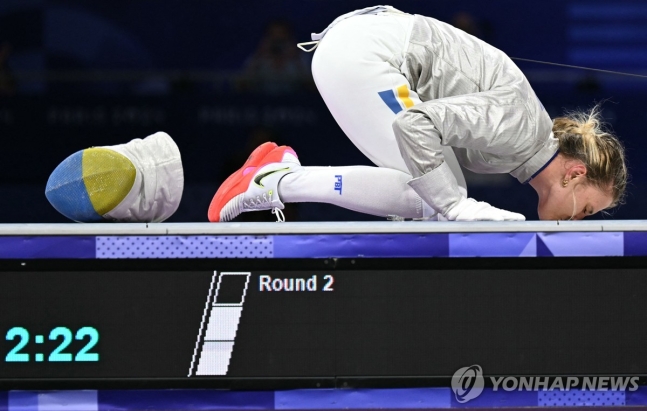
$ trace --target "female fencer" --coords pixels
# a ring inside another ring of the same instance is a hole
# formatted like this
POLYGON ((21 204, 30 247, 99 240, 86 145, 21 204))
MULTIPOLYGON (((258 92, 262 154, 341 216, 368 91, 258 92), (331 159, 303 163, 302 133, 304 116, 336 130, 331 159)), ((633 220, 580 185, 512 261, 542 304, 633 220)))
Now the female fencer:
POLYGON ((388 6, 376 6, 348 13, 336 19, 321 33, 313 35, 312 73, 317 87, 329 110, 348 137, 377 167, 302 167, 292 148, 267 143, 257 148, 242 167, 222 184, 212 201, 208 213, 210 222, 230 221, 242 212, 270 209, 278 213, 286 202, 323 202, 374 215, 464 221, 491 220, 525 220, 523 215, 500 209, 468 197, 466 184, 460 166, 477 173, 509 173, 522 183, 529 183, 538 193, 538 215, 541 220, 577 220, 615 206, 623 201, 627 178, 623 147, 617 138, 602 128, 597 109, 551 120, 526 78, 505 53, 462 31, 430 17, 407 14, 388 6))

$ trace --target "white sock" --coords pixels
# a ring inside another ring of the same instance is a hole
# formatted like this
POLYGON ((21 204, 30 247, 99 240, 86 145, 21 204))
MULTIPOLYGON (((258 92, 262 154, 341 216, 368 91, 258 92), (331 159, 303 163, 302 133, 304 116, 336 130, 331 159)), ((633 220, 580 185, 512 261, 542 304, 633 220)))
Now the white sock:
POLYGON ((423 208, 430 209, 407 183, 411 179, 410 175, 397 170, 377 167, 357 166, 348 167, 304 167, 298 171, 285 175, 281 180, 278 187, 279 196, 283 202, 291 203, 296 202, 317 202, 331 204, 362 213, 385 217, 391 215, 395 215, 406 218, 423 218, 423 208))

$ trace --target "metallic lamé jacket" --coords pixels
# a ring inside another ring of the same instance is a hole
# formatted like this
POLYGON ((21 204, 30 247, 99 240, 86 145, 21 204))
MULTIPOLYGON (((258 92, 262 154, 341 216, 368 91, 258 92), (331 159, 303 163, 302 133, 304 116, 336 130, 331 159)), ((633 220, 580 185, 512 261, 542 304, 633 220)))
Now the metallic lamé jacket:
POLYGON ((400 113, 393 126, 403 157, 414 178, 421 176, 439 166, 443 161, 441 146, 451 146, 462 166, 476 173, 509 173, 522 182, 526 182, 553 158, 558 149, 558 142, 552 133, 552 121, 523 74, 506 54, 490 45, 449 25, 429 17, 415 15, 409 44, 402 60, 397 59, 398 68, 409 80, 412 88, 423 102, 400 113))

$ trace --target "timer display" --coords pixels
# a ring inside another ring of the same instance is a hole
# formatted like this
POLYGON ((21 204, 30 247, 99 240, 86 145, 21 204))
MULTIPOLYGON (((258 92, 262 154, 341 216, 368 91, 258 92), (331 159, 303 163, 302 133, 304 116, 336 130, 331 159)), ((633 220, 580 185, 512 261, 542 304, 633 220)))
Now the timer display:
POLYGON ((86 271, 49 271, 57 262, 40 271, 2 271, 0 265, 0 382, 15 389, 28 389, 31 380, 46 385, 53 381, 70 381, 82 389, 87 379, 109 384, 114 380, 129 388, 137 384, 165 381, 174 386, 199 387, 241 382, 258 388, 258 381, 284 381, 287 389, 291 381, 378 378, 446 378, 465 365, 478 364, 490 375, 641 375, 647 368, 647 345, 643 343, 647 318, 647 267, 617 268, 615 260, 591 260, 591 268, 558 267, 564 260, 555 258, 546 263, 521 259, 513 261, 479 259, 479 265, 458 259, 419 262, 421 269, 397 269, 399 262, 383 261, 364 269, 360 260, 348 268, 323 267, 305 270, 300 261, 230 262, 233 266, 276 264, 277 270, 251 269, 217 270, 223 261, 177 262, 177 271, 153 270, 91 270, 92 263, 86 271), (512 264, 528 264, 518 269, 512 264))
POLYGON ((58 379, 186 378, 194 350, 214 271, 59 271, 3 272, 0 276, 0 380, 33 379, 45 380, 58 379))
MULTIPOLYGON (((28 353, 23 351, 31 341, 29 330, 23 327, 12 327, 6 334, 6 340, 16 342, 16 344, 5 357, 5 362, 28 362, 32 360, 38 362, 48 361, 49 362, 70 362, 74 361, 83 362, 95 362, 99 361, 99 354, 91 351, 99 341, 99 332, 93 327, 86 326, 79 329, 74 333, 69 328, 59 326, 49 331, 48 340, 60 342, 46 357, 44 353, 38 352, 33 357, 28 353), (87 340, 87 342, 78 352, 74 353, 66 352, 71 343, 73 338, 79 341, 83 341, 87 340)), ((36 335, 34 339, 34 344, 43 344, 45 340, 43 335, 36 335)))

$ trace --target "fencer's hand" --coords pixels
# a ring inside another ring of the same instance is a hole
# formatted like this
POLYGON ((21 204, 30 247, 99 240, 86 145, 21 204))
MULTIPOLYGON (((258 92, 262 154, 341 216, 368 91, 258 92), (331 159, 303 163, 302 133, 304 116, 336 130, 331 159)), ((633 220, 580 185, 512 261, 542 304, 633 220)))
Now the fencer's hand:
POLYGON ((463 198, 458 204, 449 210, 444 217, 451 221, 525 221, 525 217, 521 214, 515 213, 497 208, 490 205, 489 203, 477 201, 471 198, 463 198))

